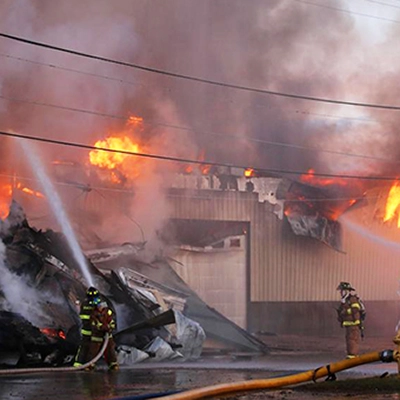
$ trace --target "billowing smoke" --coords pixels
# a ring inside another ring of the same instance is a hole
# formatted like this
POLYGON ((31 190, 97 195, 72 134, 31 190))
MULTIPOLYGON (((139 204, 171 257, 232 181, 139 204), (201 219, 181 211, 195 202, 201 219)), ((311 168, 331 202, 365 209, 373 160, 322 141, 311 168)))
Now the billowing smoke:
MULTIPOLYGON (((122 128, 129 114, 143 116, 145 123, 140 138, 153 153, 189 158, 205 154, 205 159, 263 168, 304 171, 312 167, 318 172, 395 173, 399 165, 366 158, 332 154, 323 151, 362 154, 385 159, 397 158, 397 112, 327 104, 242 91, 158 75, 14 42, 0 38, 0 49, 1 129, 11 129, 22 133, 91 144, 122 128), (165 125, 186 126, 189 130, 176 129, 165 125)), ((123 0, 111 3, 107 0, 56 2, 48 0, 4 0, 0 7, 1 31, 75 50, 211 80, 287 93, 357 102, 390 104, 397 102, 396 83, 399 77, 398 56, 394 51, 399 36, 390 22, 378 21, 387 28, 387 35, 366 34, 365 26, 355 14, 335 11, 331 8, 347 9, 347 2, 330 0, 321 7, 290 0, 275 2, 256 0, 244 3, 239 0, 176 0, 172 3, 123 0)), ((105 231, 97 233, 106 241, 117 231, 122 240, 139 239, 141 234, 128 218, 136 220, 148 238, 154 237, 168 214, 168 204, 163 189, 176 165, 160 161, 152 161, 133 185, 136 198, 123 212, 130 218, 108 216, 112 222, 103 219, 105 231)), ((87 163, 87 153, 74 149, 42 145, 48 162, 58 158, 87 163)), ((21 171, 23 163, 15 155, 11 164, 15 170, 21 171)), ((84 184, 93 183, 87 178, 84 184)))
POLYGON ((10 270, 6 264, 6 248, 3 242, 0 239, 0 289, 3 295, 0 299, 3 310, 13 312, 19 314, 36 326, 44 326, 44 325, 48 319, 47 315, 43 312, 40 306, 40 298, 41 296, 35 288, 30 285, 28 280, 22 276, 18 276, 10 270))
MULTIPOLYGON (((17 313, 25 318, 34 325, 42 326, 50 320, 47 315, 42 309, 40 303, 48 300, 46 293, 40 292, 32 286, 28 277, 23 275, 19 275, 13 271, 7 263, 7 259, 6 246, 0 238, 0 302, 3 310, 17 313)), ((12 202, 10 206, 10 213, 6 219, 0 221, 0 237, 5 238, 16 229, 24 224, 26 220, 24 212, 18 203, 12 202)), ((56 301, 53 297, 52 302, 56 301)))
MULTIPOLYGON (((293 1, 267 2, 262 0, 249 2, 227 0, 223 1, 178 1, 171 7, 161 5, 140 7, 137 29, 143 32, 144 43, 152 43, 152 51, 139 53, 144 64, 218 81, 288 93, 348 101, 381 104, 396 103, 396 84, 399 73, 397 54, 391 50, 396 47, 398 35, 381 35, 384 30, 390 31, 397 24, 359 17, 355 14, 334 11, 333 8, 347 10, 348 2, 328 1, 320 7, 293 1), (366 25, 372 20, 379 29, 379 36, 366 25), (166 41, 157 40, 162 31, 166 41), (387 53, 392 60, 387 62, 387 53)), ((398 119, 397 114, 358 107, 342 106, 249 93, 190 82, 174 81, 162 77, 158 79, 160 89, 169 90, 188 124, 196 130, 195 141, 205 148, 210 158, 268 168, 290 169, 299 171, 314 168, 321 172, 350 172, 364 173, 382 171, 393 165, 366 159, 324 153, 323 150, 369 155, 384 158, 395 157, 393 145, 397 138, 396 132, 388 123, 394 125, 398 119), (261 140, 287 143, 289 147, 277 146, 266 143, 248 141, 249 136, 261 140), (289 145, 315 148, 315 151, 300 150, 289 145), (209 136, 204 132, 215 132, 226 136, 209 136), (241 136, 243 140, 232 139, 230 135, 241 136)))

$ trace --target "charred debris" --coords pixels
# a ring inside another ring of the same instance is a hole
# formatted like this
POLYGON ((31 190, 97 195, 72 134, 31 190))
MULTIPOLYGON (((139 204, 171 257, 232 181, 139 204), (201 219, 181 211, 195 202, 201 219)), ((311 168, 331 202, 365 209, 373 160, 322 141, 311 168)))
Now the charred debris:
POLYGON ((347 185, 343 186, 330 182, 324 186, 312 185, 302 182, 286 179, 282 179, 277 189, 276 198, 283 202, 283 213, 285 218, 289 224, 292 232, 297 235, 310 237, 320 241, 337 251, 343 252, 342 239, 342 228, 338 218, 346 212, 357 207, 361 207, 366 205, 366 200, 362 193, 351 193, 347 185))
MULTIPOLYGON (((71 365, 80 343, 79 303, 84 299, 87 286, 62 234, 50 230, 42 231, 30 226, 21 207, 13 201, 8 217, 0 222, 0 274, 0 366, 6 367, 47 366, 71 365)), ((243 351, 255 353, 264 353, 268 350, 264 344, 204 303, 180 278, 170 266, 167 259, 161 259, 151 263, 141 262, 136 245, 126 245, 91 251, 86 254, 88 267, 96 285, 117 313, 117 328, 115 336, 120 364, 133 364, 147 359, 160 361, 166 359, 188 360, 200 357, 206 338, 226 351, 243 351)))

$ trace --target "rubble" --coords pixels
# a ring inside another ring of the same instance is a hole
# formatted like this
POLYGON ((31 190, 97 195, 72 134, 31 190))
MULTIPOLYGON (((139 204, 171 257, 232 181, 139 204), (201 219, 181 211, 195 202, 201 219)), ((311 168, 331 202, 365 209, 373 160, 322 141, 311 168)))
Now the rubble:
MULTIPOLYGON (((1 264, 4 273, 0 281, 0 364, 4 363, 6 353, 15 352, 17 359, 16 366, 52 366, 71 365, 80 342, 79 302, 84 299, 87 285, 63 235, 51 230, 41 231, 29 226, 22 209, 17 203, 13 203, 9 216, 0 222, 0 243, 4 248, 1 264)), ((176 358, 181 361, 198 358, 201 354, 206 335, 229 341, 233 347, 255 351, 266 348, 263 344, 207 306, 173 271, 166 260, 159 260, 153 264, 145 263, 137 256, 140 247, 123 245, 121 251, 115 248, 88 252, 87 264, 96 286, 109 302, 117 314, 117 331, 114 335, 121 362, 129 364, 154 359, 176 358)))

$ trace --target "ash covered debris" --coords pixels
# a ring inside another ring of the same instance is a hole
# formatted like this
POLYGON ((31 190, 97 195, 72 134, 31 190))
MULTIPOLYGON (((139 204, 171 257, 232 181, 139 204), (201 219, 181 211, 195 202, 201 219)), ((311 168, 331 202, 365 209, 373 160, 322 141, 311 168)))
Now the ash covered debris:
MULTIPOLYGON (((12 353, 17 366, 68 365, 72 363, 80 342, 79 302, 84 299, 87 287, 77 264, 68 247, 63 235, 50 230, 42 231, 30 227, 20 206, 13 201, 8 217, 0 222, 0 273, 0 362, 4 362, 5 356, 12 353)), ((115 334, 117 347, 127 346, 143 350, 157 338, 167 345, 175 348, 184 346, 162 325, 176 322, 174 315, 164 319, 158 306, 141 293, 130 289, 114 274, 105 277, 88 259, 88 265, 96 285, 117 312, 118 329, 124 329, 140 322, 149 320, 150 322, 134 327, 122 335, 115 334), (151 320, 156 316, 162 317, 155 323, 151 320)), ((158 350, 154 346, 147 354, 154 355, 158 350)), ((201 350, 202 341, 198 342, 201 350)))
MULTIPOLYGON (((191 345, 199 340, 203 333, 196 331, 195 325, 189 324, 191 320, 196 321, 204 330, 207 340, 204 344, 205 350, 224 352, 240 351, 255 354, 269 353, 266 345, 213 308, 209 306, 197 295, 175 271, 170 264, 170 259, 163 258, 150 263, 139 260, 133 249, 129 256, 126 252, 126 248, 120 247, 120 256, 113 258, 111 262, 109 257, 100 250, 101 256, 92 251, 91 256, 96 260, 95 265, 105 273, 110 273, 113 279, 119 279, 131 288, 130 293, 135 296, 144 295, 164 310, 172 308, 180 315, 174 315, 177 323, 171 327, 176 330, 176 337, 182 338, 183 346, 179 350, 184 359, 197 356, 198 350, 191 345)), ((116 255, 116 248, 111 252, 116 255)))
MULTIPOLYGON (((0 364, 10 366, 8 355, 12 353, 15 366, 52 366, 71 365, 80 343, 80 331, 79 304, 85 298, 87 285, 63 235, 51 230, 41 231, 30 226, 21 207, 13 201, 8 217, 0 222, 0 364)), ((194 359, 200 356, 206 336, 229 343, 231 348, 260 352, 266 346, 207 306, 174 272, 165 259, 151 263, 142 262, 138 256, 139 248, 125 245, 120 247, 88 252, 87 264, 95 285, 105 297, 117 316, 117 328, 114 334, 120 364, 130 364, 148 359, 157 361, 177 358, 181 360, 194 359)))

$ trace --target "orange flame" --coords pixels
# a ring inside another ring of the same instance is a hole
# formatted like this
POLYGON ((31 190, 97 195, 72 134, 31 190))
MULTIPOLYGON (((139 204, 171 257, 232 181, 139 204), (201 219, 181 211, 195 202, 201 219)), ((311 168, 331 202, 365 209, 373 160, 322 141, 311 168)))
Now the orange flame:
MULTIPOLYGON (((140 173, 140 166, 144 163, 128 154, 98 150, 92 150, 89 154, 89 162, 94 166, 110 172, 107 178, 112 182, 120 184, 127 181, 130 178, 136 178, 140 173)), ((131 139, 133 133, 139 133, 143 128, 143 118, 132 115, 127 120, 124 129, 118 133, 110 135, 105 140, 98 140, 93 147, 120 151, 124 151, 132 153, 139 153, 144 152, 138 144, 131 139)))
POLYGON ((255 169, 249 168, 245 170, 244 173, 245 177, 249 178, 254 176, 255 171, 253 170, 255 169))
POLYGON ((22 183, 18 182, 15 187, 25 193, 32 196, 40 198, 45 198, 45 197, 41 192, 33 190, 27 187, 22 185, 22 183))
POLYGON ((210 173, 211 167, 210 165, 206 164, 201 164, 199 168, 200 168, 201 173, 204 175, 208 175, 210 173))
POLYGON ((127 121, 127 125, 138 127, 140 127, 141 128, 143 124, 143 118, 136 116, 130 116, 127 121))
POLYGON ((5 219, 9 213, 9 209, 13 195, 13 192, 17 190, 22 192, 30 196, 38 198, 46 198, 41 192, 33 190, 20 182, 16 182, 13 184, 8 181, 0 182, 0 219, 5 219))
MULTIPOLYGON (((110 170, 110 180, 114 183, 121 183, 128 178, 134 178, 138 176, 140 172, 140 164, 137 159, 128 154, 114 152, 110 152, 98 150, 92 150, 89 154, 89 159, 91 164, 103 169, 110 170)), ((142 152, 138 144, 133 142, 128 136, 111 136, 103 140, 99 140, 93 145, 98 148, 103 148, 115 150, 119 150, 136 153, 142 152)))
POLYGON ((198 174, 198 172, 199 170, 202 175, 209 175, 211 172, 211 165, 207 164, 201 164, 195 167, 192 165, 184 165, 181 171, 186 174, 198 174))
POLYGON ((9 207, 11 202, 12 194, 12 185, 8 183, 4 183, 0 185, 0 219, 4 219, 8 216, 9 212, 9 207))
MULTIPOLYGON (((114 169, 122 164, 126 159, 130 155, 126 154, 95 150, 89 152, 90 164, 95 165, 101 168, 114 169)), ((99 140, 93 145, 98 148, 103 148, 107 149, 127 151, 136 153, 139 152, 139 146, 131 141, 130 137, 120 137, 112 136, 103 140, 99 140)))
POLYGON ((397 213, 397 227, 399 227, 400 229, 400 215, 399 211, 400 199, 400 182, 395 182, 392 186, 390 190, 387 198, 385 211, 384 222, 387 222, 395 218, 397 213))
POLYGON ((190 174, 193 172, 193 166, 191 165, 187 165, 186 167, 185 165, 184 171, 185 173, 190 174))
POLYGON ((348 182, 344 179, 336 178, 326 178, 316 177, 315 174, 315 170, 311 169, 309 169, 307 173, 308 174, 305 174, 301 175, 300 179, 302 182, 317 186, 326 186, 335 185, 346 186, 348 182))
POLYGON ((40 328, 41 333, 49 337, 56 338, 60 338, 64 340, 66 339, 66 335, 64 331, 62 329, 46 328, 40 328))
POLYGON ((72 166, 76 165, 76 163, 72 161, 60 160, 55 160, 50 164, 55 165, 72 166))

